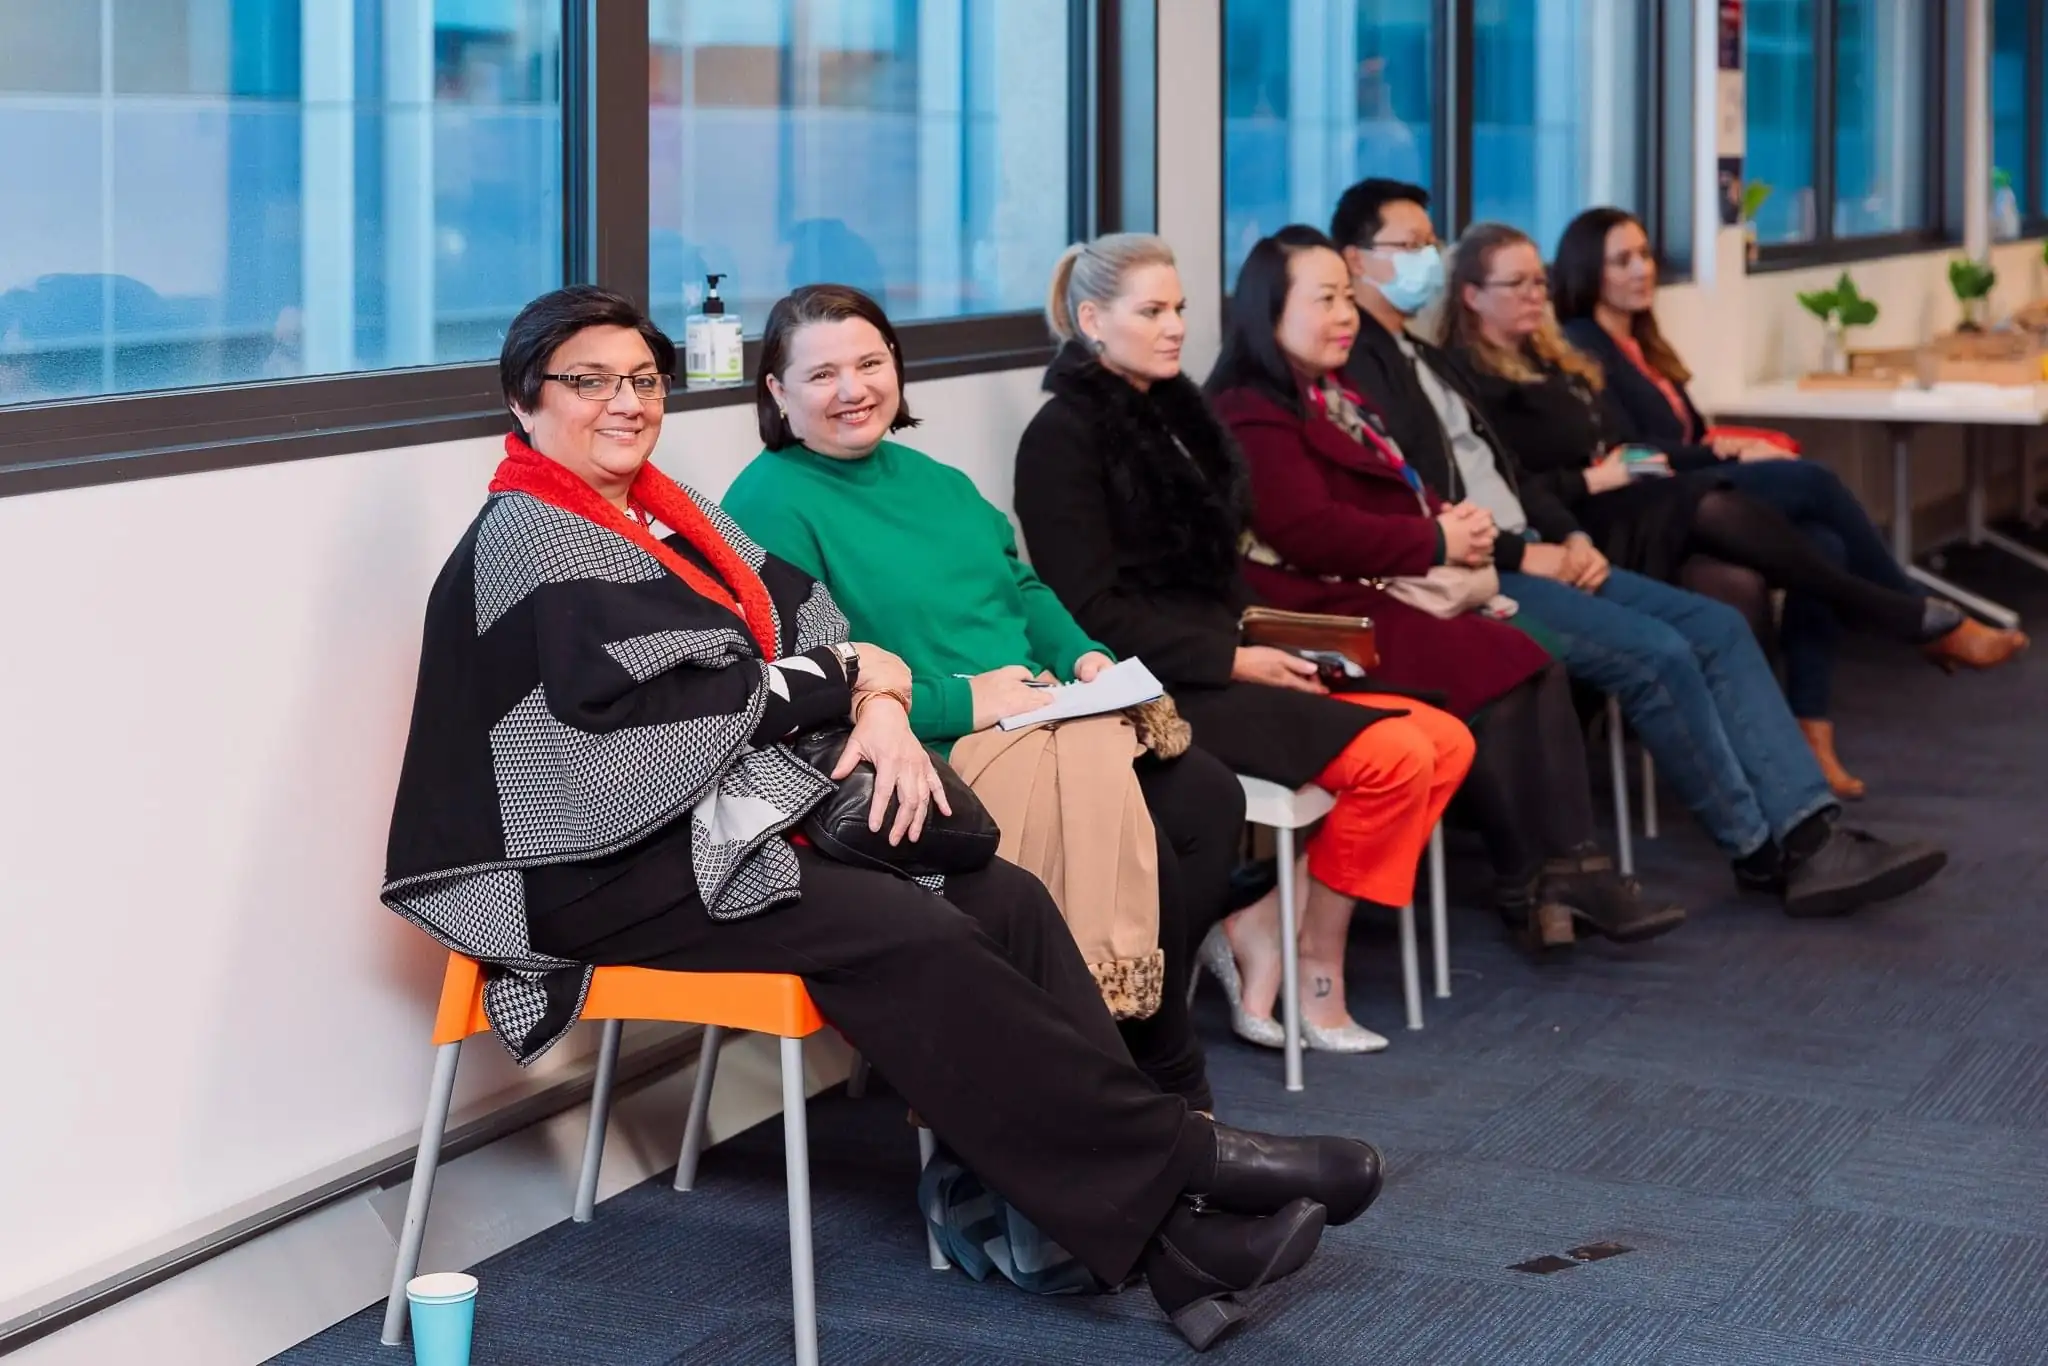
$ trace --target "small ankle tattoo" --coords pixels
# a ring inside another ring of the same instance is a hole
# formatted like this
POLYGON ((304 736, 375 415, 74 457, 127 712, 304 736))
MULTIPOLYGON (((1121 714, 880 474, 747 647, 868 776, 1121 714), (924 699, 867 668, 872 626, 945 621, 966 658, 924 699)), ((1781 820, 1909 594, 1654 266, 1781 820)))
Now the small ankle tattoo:
POLYGON ((1313 994, 1318 999, 1328 998, 1332 993, 1333 989, 1333 982, 1331 978, 1324 976, 1318 976, 1313 979, 1313 994))

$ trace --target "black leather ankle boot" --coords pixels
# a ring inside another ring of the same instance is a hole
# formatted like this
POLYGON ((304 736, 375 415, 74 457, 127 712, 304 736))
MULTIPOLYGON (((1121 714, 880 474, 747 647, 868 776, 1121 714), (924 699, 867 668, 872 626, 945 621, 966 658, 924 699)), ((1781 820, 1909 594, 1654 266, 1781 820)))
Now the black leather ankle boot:
POLYGON ((1325 1223, 1324 1207, 1307 1200, 1295 1200, 1275 1213, 1261 1217, 1199 1211, 1187 1204, 1177 1204, 1148 1247, 1139 1266, 1157 1303, 1195 1351, 1204 1351, 1242 1323, 1248 1312, 1236 1296, 1298 1271, 1316 1251, 1325 1223))
POLYGON ((1304 1197, 1324 1206, 1330 1226, 1344 1225, 1362 1214, 1376 1198, 1382 1186, 1382 1160, 1377 1150, 1362 1141, 1334 1136, 1292 1136, 1255 1133, 1215 1123, 1216 1156, 1213 1170, 1190 1185, 1190 1197, 1199 1208, 1243 1215, 1269 1215, 1304 1197))
POLYGON ((1661 904, 1645 898, 1637 880, 1617 875, 1611 858, 1589 842, 1562 858, 1546 861, 1539 883, 1538 899, 1568 906, 1581 924, 1616 942, 1638 942, 1678 929, 1687 916, 1683 909, 1673 904, 1661 904))

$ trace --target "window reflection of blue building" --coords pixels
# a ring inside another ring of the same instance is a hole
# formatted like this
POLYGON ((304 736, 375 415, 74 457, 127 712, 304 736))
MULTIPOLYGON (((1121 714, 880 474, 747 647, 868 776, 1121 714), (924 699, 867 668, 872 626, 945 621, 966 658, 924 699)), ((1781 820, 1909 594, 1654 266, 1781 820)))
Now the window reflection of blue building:
MULTIPOLYGON (((41 210, 58 218, 56 233, 0 241, 0 289, 31 290, 47 347, 98 352, 96 377, 75 356, 42 369, 76 393, 111 392, 473 358, 495 352, 497 334, 522 301, 561 278, 558 36, 532 17, 552 8, 492 0, 165 0, 161 5, 114 7, 103 31, 99 5, 40 6, 0 17, 0 49, 20 40, 25 25, 42 46, 91 58, 86 78, 47 92, 35 73, 0 66, 0 142, 33 139, 45 166, 63 167, 41 210), (74 280, 49 295, 37 281, 52 274, 74 280), (158 301, 146 310, 132 301, 137 287, 158 301), (75 279, 101 279, 96 301, 75 279)), ((5 346, 29 346, 18 322, 5 346)))

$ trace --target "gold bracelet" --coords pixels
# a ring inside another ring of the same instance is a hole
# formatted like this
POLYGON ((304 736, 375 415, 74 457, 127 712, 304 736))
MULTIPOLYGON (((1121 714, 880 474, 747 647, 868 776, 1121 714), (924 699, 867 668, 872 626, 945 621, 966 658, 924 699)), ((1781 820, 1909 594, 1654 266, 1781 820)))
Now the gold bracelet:
POLYGON ((885 697, 895 700, 903 709, 907 717, 910 711, 910 698, 900 690, 890 689, 868 689, 857 692, 852 711, 853 721, 857 724, 864 706, 875 699, 885 697))

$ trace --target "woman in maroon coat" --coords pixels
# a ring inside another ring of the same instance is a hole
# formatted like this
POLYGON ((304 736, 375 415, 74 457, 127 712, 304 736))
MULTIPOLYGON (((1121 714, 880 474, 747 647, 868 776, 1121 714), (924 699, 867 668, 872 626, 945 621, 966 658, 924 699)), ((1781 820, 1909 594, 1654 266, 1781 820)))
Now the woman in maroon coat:
POLYGON ((1250 469, 1253 511, 1244 572, 1252 591, 1269 604, 1297 610, 1369 617, 1375 622, 1382 685, 1439 692, 1473 731, 1479 750, 1463 793, 1489 850, 1501 912, 1546 945, 1570 940, 1572 920, 1614 939, 1633 941, 1674 929, 1684 918, 1678 907, 1646 903, 1632 880, 1619 878, 1595 838, 1583 742, 1562 669, 1526 633, 1479 611, 1444 618, 1400 601, 1373 581, 1426 575, 1433 566, 1490 566, 1494 531, 1490 517, 1474 504, 1444 505, 1409 469, 1374 414, 1337 382, 1359 328, 1345 262, 1320 231, 1293 225, 1252 247, 1228 308, 1222 353, 1205 387, 1216 410, 1242 447, 1250 469))

